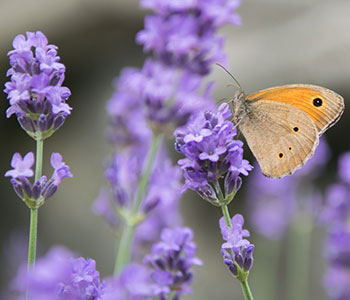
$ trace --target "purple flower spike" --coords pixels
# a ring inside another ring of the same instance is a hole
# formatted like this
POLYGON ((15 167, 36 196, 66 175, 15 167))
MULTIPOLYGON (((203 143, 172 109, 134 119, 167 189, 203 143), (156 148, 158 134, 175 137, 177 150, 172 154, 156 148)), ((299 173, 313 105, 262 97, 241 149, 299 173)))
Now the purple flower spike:
POLYGON ((142 72, 143 79, 142 82, 142 96, 144 101, 146 117, 150 124, 153 130, 164 131, 173 131, 176 127, 185 125, 188 121, 190 116, 204 109, 209 109, 213 106, 213 102, 210 96, 211 89, 209 84, 206 91, 203 95, 198 94, 202 83, 202 77, 198 75, 186 71, 182 71, 155 60, 149 59, 145 63, 142 72))
POLYGON ((244 220, 243 215, 237 214, 231 218, 231 224, 232 228, 228 227, 223 216, 219 222, 221 233, 223 238, 226 242, 222 244, 221 251, 222 256, 223 254, 224 261, 231 273, 240 280, 246 279, 251 268, 253 264, 253 256, 254 245, 247 240, 242 238, 249 237, 249 231, 243 228, 244 220))
POLYGON ((71 107, 65 102, 70 95, 69 89, 61 86, 64 80, 65 66, 59 62, 60 58, 57 55, 57 47, 48 43, 47 39, 41 31, 35 32, 27 32, 27 39, 22 35, 18 35, 13 42, 14 50, 9 51, 9 55, 11 68, 7 71, 7 76, 11 76, 11 81, 6 83, 4 91, 8 96, 10 106, 7 111, 7 117, 16 114, 18 120, 23 129, 34 138, 47 138, 63 124, 64 120, 70 113, 71 107))
POLYGON ((216 184, 217 180, 226 176, 225 183, 225 194, 227 202, 231 201, 234 193, 240 188, 241 182, 239 175, 248 175, 248 171, 253 170, 249 162, 243 159, 243 144, 240 140, 235 140, 236 132, 232 123, 228 119, 231 115, 228 104, 224 103, 218 109, 216 113, 208 111, 195 117, 188 125, 175 131, 176 141, 175 148, 186 157, 178 162, 184 172, 184 176, 186 180, 185 187, 196 191, 203 197, 210 201, 214 202, 217 195, 213 195, 213 189, 212 185, 216 184), (205 196, 210 191, 211 197, 205 196))
POLYGON ((8 177, 16 178, 21 177, 32 177, 34 174, 33 170, 31 169, 34 163, 34 155, 31 151, 25 155, 23 159, 19 153, 15 153, 12 158, 11 165, 13 168, 13 170, 10 170, 5 173, 5 176, 8 177))
POLYGON ((113 278, 107 279, 102 297, 99 299, 104 300, 123 300, 127 299, 130 300, 151 299, 155 292, 156 286, 152 281, 151 276, 151 270, 144 265, 136 264, 130 264, 125 266, 122 272, 118 278, 113 278))
POLYGON ((166 295, 173 292, 176 297, 190 292, 191 290, 189 286, 193 279, 193 275, 190 269, 195 265, 202 265, 202 262, 195 256, 196 250, 196 244, 192 241, 193 235, 191 229, 178 227, 174 229, 164 228, 161 234, 161 241, 153 245, 151 254, 145 258, 145 262, 150 263, 155 270, 152 272, 151 277, 155 284, 155 295, 159 295, 160 299, 165 299, 166 295))
POLYGON ((148 127, 144 118, 143 107, 144 103, 141 96, 143 76, 140 70, 132 68, 127 68, 122 71, 119 78, 114 83, 116 90, 106 107, 109 123, 109 127, 106 133, 106 139, 119 149, 146 147, 151 136, 151 131, 148 127))
POLYGON ((37 260, 35 267, 27 271, 27 266, 23 265, 13 283, 13 287, 24 296, 27 288, 29 288, 31 297, 38 300, 50 299, 57 300, 68 299, 72 300, 91 299, 100 299, 103 291, 103 284, 100 283, 100 278, 99 273, 96 269, 96 264, 94 260, 82 258, 74 259, 74 254, 62 247, 56 247, 51 249, 46 256, 37 260))
POLYGON ((155 13, 145 18, 145 28, 137 34, 136 41, 144 46, 144 51, 152 51, 159 60, 166 64, 173 65, 190 70, 193 73, 204 75, 209 73, 210 65, 214 62, 224 62, 226 59, 222 49, 223 45, 223 38, 216 35, 217 30, 222 26, 229 23, 235 25, 240 25, 240 17, 234 12, 240 3, 238 0, 234 1, 230 0, 199 1, 189 0, 178 1, 168 0, 164 1, 154 0, 144 0, 140 3, 142 7, 153 10, 155 13))

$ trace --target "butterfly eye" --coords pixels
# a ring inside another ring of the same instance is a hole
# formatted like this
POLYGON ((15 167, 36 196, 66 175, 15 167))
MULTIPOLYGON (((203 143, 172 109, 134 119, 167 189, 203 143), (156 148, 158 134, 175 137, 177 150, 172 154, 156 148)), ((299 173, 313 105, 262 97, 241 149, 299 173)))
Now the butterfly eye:
POLYGON ((319 107, 322 106, 323 102, 322 99, 318 98, 314 98, 316 99, 313 99, 313 104, 315 107, 319 107))

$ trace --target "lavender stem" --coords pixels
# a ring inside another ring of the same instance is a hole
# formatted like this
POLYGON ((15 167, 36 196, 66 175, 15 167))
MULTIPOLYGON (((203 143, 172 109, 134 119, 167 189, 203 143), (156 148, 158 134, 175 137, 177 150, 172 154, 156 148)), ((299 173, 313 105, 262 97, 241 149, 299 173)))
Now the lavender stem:
POLYGON ((119 274, 123 267, 125 265, 129 262, 130 258, 131 247, 132 239, 135 227, 138 223, 133 222, 134 217, 138 214, 142 203, 142 200, 147 188, 154 160, 160 143, 161 135, 159 134, 153 133, 147 156, 143 173, 139 181, 138 188, 137 196, 129 219, 126 223, 123 231, 120 240, 116 256, 116 261, 114 271, 114 275, 119 274))
MULTIPOLYGON (((35 208, 31 208, 30 223, 29 239, 28 256, 28 268, 31 268, 35 263, 36 254, 37 234, 38 212, 38 207, 33 207, 35 208)), ((43 140, 39 138, 35 141, 37 141, 36 146, 37 144, 36 151, 36 161, 35 178, 36 182, 39 178, 40 179, 42 172, 43 150, 43 140)))
POLYGON ((246 279, 245 281, 241 281, 242 290, 245 298, 247 300, 253 300, 253 296, 249 287, 248 281, 246 279))

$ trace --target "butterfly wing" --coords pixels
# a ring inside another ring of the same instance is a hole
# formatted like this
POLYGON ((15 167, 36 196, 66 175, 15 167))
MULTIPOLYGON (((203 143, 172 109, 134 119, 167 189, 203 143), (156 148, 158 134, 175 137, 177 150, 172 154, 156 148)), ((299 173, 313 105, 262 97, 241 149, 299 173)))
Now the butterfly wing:
POLYGON ((288 85, 270 88, 252 94, 247 97, 247 101, 269 100, 288 104, 292 105, 307 113, 315 124, 317 130, 320 135, 339 120, 344 110, 344 99, 336 93, 328 89, 314 85, 300 84, 291 84, 293 85, 288 85))
POLYGON ((260 100, 255 102, 247 103, 248 111, 247 115, 240 121, 239 128, 245 137, 250 148, 260 165, 263 174, 268 177, 280 178, 286 175, 290 175, 297 169, 301 167, 313 154, 315 149, 318 144, 318 133, 315 124, 308 114, 300 109, 288 104, 267 100, 260 100))

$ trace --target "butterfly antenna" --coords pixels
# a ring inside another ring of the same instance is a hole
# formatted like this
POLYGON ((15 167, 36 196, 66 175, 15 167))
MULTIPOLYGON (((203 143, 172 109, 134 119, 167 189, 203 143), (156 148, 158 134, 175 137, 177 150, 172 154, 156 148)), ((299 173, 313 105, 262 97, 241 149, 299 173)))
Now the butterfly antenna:
POLYGON ((229 98, 225 97, 226 98, 222 98, 216 102, 217 104, 221 104, 230 100, 229 98))
POLYGON ((233 79, 236 86, 237 87, 238 87, 241 92, 242 90, 242 89, 239 83, 231 73, 222 65, 218 63, 216 63, 216 65, 223 69, 229 76, 233 79))

